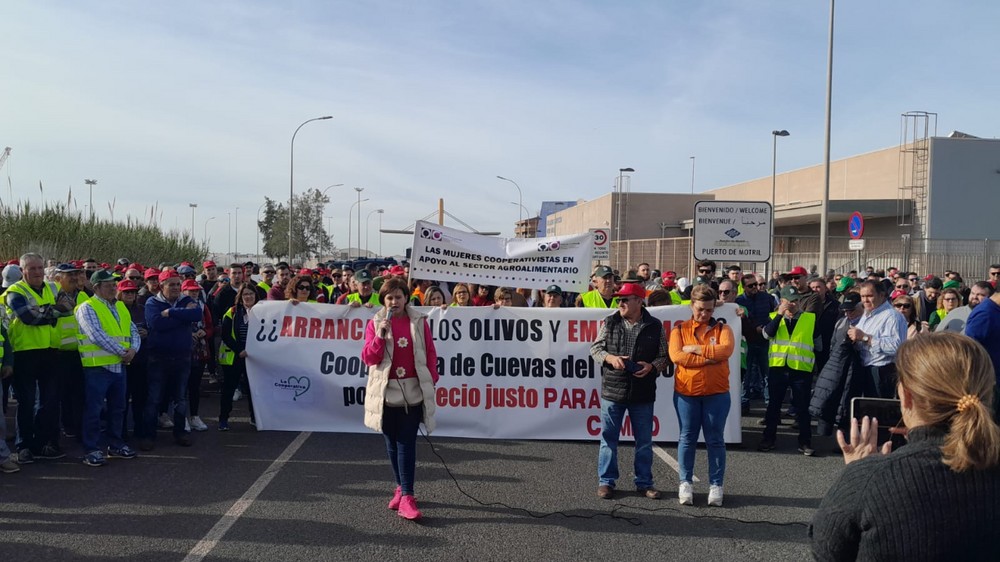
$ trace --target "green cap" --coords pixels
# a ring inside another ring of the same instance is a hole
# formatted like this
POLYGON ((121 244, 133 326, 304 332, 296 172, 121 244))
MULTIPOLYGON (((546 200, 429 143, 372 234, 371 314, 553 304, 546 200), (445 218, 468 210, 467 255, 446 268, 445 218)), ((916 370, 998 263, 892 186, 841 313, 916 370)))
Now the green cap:
POLYGON ((841 293, 854 286, 855 286, 855 280, 851 277, 846 276, 842 277, 837 286, 836 291, 841 293))
POLYGON ((789 285, 781 289, 780 296, 783 299, 793 302, 799 300, 802 296, 794 286, 789 285))
POLYGON ((116 282, 115 277, 110 273, 102 269, 100 269, 90 276, 90 281, 92 285, 96 285, 103 282, 116 282))

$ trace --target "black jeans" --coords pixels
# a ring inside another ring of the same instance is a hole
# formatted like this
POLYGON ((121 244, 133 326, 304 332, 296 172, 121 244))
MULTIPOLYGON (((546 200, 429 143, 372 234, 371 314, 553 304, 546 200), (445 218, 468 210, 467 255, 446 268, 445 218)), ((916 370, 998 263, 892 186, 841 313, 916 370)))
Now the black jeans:
POLYGON ((127 434, 128 418, 128 411, 131 410, 133 433, 140 437, 147 434, 144 428, 144 412, 148 397, 147 364, 145 355, 133 360, 131 364, 126 367, 127 376, 126 393, 126 404, 127 408, 123 422, 123 436, 127 434))
MULTIPOLYGON (((246 360, 237 356, 234 361, 233 365, 224 365, 223 368, 224 379, 220 399, 220 406, 219 421, 227 421, 232 411, 233 395, 236 389, 246 377, 246 360)), ((251 394, 248 390, 244 395, 247 401, 251 421, 255 421, 251 394)))
POLYGON ((809 412, 809 407, 812 373, 795 370, 785 367, 770 367, 768 374, 768 388, 770 395, 765 417, 766 426, 763 435, 763 440, 773 442, 776 436, 777 426, 780 419, 782 402, 787 388, 791 386, 792 394, 792 404, 796 410, 796 418, 799 425, 798 445, 807 447, 811 442, 811 416, 809 412))
POLYGON ((200 389, 205 365, 204 361, 192 359, 191 367, 188 382, 188 390, 189 416, 199 416, 200 394, 200 389))
POLYGON ((71 351, 61 350, 57 352, 57 363, 61 378, 60 389, 60 401, 62 426, 67 434, 80 435, 83 416, 84 402, 84 378, 83 369, 79 352, 75 350, 71 351))
POLYGON ((59 374, 55 349, 40 349, 14 352, 14 390, 18 401, 17 420, 17 435, 15 446, 17 451, 28 449, 36 453, 45 445, 58 446, 59 432, 59 374), (36 397, 39 403, 36 411, 35 407, 36 397))

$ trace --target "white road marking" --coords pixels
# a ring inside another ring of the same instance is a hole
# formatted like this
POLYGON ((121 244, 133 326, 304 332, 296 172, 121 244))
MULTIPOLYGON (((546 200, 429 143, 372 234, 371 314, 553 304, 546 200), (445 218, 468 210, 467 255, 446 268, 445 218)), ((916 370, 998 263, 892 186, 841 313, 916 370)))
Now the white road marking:
POLYGON ((195 545, 184 559, 185 562, 200 562, 214 549, 228 531, 269 484, 281 469, 298 450, 312 433, 310 432, 301 432, 271 464, 240 498, 230 508, 199 542, 195 545))
MULTIPOLYGON (((653 448, 654 453, 670 466, 673 470, 679 474, 680 470, 678 462, 663 449, 654 443, 653 448)), ((696 476, 692 475, 694 482, 700 482, 700 479, 696 476)))

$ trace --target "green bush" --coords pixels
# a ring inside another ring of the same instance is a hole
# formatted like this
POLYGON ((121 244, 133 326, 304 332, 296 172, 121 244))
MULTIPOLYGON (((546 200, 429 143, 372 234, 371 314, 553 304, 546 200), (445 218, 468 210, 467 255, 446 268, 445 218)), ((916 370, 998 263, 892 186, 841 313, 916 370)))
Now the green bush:
POLYGON ((93 258, 100 262, 113 263, 122 257, 145 264, 178 263, 185 260, 200 264, 208 249, 190 238, 190 233, 176 232, 164 233, 154 225, 142 223, 130 216, 124 223, 97 219, 91 221, 59 204, 38 209, 24 202, 15 208, 7 206, 0 207, 0 255, 8 259, 15 258, 27 252, 36 252, 47 259, 66 260, 93 258))

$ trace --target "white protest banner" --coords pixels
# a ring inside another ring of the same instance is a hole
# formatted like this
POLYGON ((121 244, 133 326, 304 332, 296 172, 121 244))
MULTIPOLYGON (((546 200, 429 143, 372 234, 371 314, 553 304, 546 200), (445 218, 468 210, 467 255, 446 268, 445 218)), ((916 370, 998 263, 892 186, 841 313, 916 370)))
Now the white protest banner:
MULTIPOLYGON (((436 387, 436 435, 460 437, 511 439, 594 439, 600 437, 600 369, 588 352, 609 309, 578 308, 452 307, 445 309, 420 307, 427 314, 437 350, 440 379, 436 387)), ((376 309, 331 305, 266 301, 251 309, 247 364, 258 430, 370 432, 362 423, 367 369, 360 359, 365 327, 376 309)), ((672 402, 673 378, 658 378, 654 415, 654 438, 658 441, 677 441, 678 425, 672 402)), ((729 360, 732 404, 725 430, 726 442, 741 442, 739 349, 729 360)), ((687 306, 650 307, 650 313, 668 328, 691 317, 687 306)), ((741 328, 733 304, 716 308, 716 317, 731 326, 738 342, 741 328)), ((632 439, 627 426, 622 437, 632 439)))
POLYGON ((419 220, 415 225, 410 268, 410 278, 451 281, 508 287, 542 289, 554 284, 569 292, 585 292, 588 288, 593 238, 590 232, 574 235, 539 238, 503 238, 478 235, 419 220))

